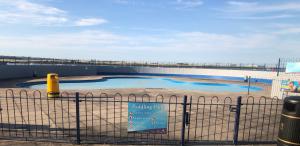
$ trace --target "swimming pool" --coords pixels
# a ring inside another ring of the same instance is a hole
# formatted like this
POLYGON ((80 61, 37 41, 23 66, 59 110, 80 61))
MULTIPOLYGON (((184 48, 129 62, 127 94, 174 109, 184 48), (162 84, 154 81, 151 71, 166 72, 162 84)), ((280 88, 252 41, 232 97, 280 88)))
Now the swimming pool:
MULTIPOLYGON (((60 89, 105 89, 128 88, 164 88, 171 89, 190 90, 194 90, 212 92, 248 92, 248 86, 244 86, 239 84, 219 83, 200 82, 190 81, 183 81, 170 78, 156 77, 115 77, 111 78, 110 77, 99 80, 89 81, 60 81, 60 89)), ((46 83, 42 83, 40 84, 32 84, 22 86, 27 87, 33 89, 46 89, 46 83)), ((263 88, 256 86, 251 86, 249 91, 261 91, 263 88)))

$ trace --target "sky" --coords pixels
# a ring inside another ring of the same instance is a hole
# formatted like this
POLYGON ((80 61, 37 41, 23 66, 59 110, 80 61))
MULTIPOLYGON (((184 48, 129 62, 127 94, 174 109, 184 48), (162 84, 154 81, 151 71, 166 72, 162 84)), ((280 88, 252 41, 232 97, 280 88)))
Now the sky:
POLYGON ((300 50, 300 0, 203 0, 0 0, 0 55, 20 56, 43 57, 75 59, 87 59, 127 61, 174 62, 205 63, 276 63, 279 57, 288 58, 299 58, 300 50))

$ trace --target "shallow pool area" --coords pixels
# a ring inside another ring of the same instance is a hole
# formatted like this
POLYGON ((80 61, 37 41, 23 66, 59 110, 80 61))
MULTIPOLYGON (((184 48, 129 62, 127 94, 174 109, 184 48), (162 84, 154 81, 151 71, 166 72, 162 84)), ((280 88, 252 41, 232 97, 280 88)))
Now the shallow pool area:
MULTIPOLYGON (((192 81, 187 81, 177 80, 172 78, 156 77, 107 77, 99 80, 87 81, 60 81, 60 89, 107 89, 130 88, 163 88, 170 89, 189 90, 193 90, 209 92, 247 92, 248 90, 248 86, 238 84, 224 83, 216 83, 192 81)), ((21 86, 33 89, 46 89, 46 83, 33 83, 31 84, 26 84, 21 86)), ((263 89, 257 86, 251 86, 249 89, 251 91, 262 91, 263 89)))

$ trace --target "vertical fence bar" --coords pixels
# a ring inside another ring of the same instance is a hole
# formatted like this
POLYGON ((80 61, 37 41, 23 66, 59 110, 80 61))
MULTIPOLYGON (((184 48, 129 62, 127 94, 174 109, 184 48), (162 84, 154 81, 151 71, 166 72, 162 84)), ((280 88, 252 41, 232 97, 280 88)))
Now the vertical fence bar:
POLYGON ((237 102, 235 116, 234 131, 234 135, 233 144, 236 145, 238 144, 238 138, 239 126, 240 118, 241 102, 241 98, 243 97, 239 96, 237 99, 237 102))
POLYGON ((54 117, 55 131, 55 137, 57 140, 58 136, 58 131, 57 118, 56 104, 56 100, 54 97, 53 102, 53 107, 54 117))
MULTIPOLYGON (((29 112, 30 114, 28 103, 29 105, 28 96, 26 96, 26 100, 27 110, 27 118, 28 122, 27 120, 27 126, 26 127, 28 130, 28 137, 32 136, 31 135, 31 129, 30 124, 31 126, 30 121, 30 117, 29 112)), ((24 118, 25 120, 25 117, 24 118)))
POLYGON ((190 134, 190 127, 191 129, 190 122, 192 107, 192 96, 190 96, 190 101, 189 106, 190 104, 189 109, 189 113, 188 113, 186 118, 187 122, 186 124, 188 125, 188 132, 187 139, 189 142, 190 134))
MULTIPOLYGON (((6 106, 7 114, 6 112, 7 116, 7 120, 8 126, 9 136, 11 136, 11 128, 10 119, 10 115, 9 112, 10 114, 9 110, 10 112, 9 108, 8 103, 9 105, 8 100, 8 98, 6 94, 6 106)), ((23 127, 23 123, 22 124, 22 129, 23 127)), ((22 113, 22 110, 21 108, 21 112, 22 113)), ((21 116, 23 115, 21 114, 21 116)), ((23 118, 22 121, 23 122, 23 118)), ((23 135, 24 137, 24 134, 23 135)))
POLYGON ((186 109, 187 101, 187 97, 186 94, 183 98, 183 106, 182 121, 181 136, 181 146, 184 146, 185 144, 185 128, 186 122, 185 124, 186 120, 185 121, 186 117, 186 109))
POLYGON ((80 118, 79 103, 79 94, 80 93, 76 92, 76 144, 80 144, 80 118))
POLYGON ((248 76, 248 96, 250 94, 250 90, 251 82, 251 76, 248 76))
POLYGON ((1 100, 0 101, 0 118, 1 126, 2 136, 4 132, 4 125, 2 124, 3 122, 3 117, 2 113, 3 109, 2 107, 1 100))
POLYGON ((280 68, 281 59, 279 57, 277 68, 277 76, 279 76, 280 68))

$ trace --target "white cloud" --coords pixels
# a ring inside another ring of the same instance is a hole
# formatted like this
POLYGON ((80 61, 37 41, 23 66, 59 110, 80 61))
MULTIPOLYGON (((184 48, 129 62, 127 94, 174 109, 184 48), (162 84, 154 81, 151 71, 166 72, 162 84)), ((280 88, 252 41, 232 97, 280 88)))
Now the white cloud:
POLYGON ((277 15, 260 16, 247 16, 247 15, 245 16, 241 15, 243 16, 238 15, 240 16, 227 16, 223 18, 236 19, 252 20, 265 20, 280 19, 291 18, 296 17, 295 15, 285 14, 279 14, 277 15))
POLYGON ((62 10, 57 8, 43 5, 22 0, 18 0, 14 2, 12 2, 13 4, 14 5, 20 10, 24 12, 30 13, 34 13, 50 15, 59 15, 64 13, 66 12, 62 10))
POLYGON ((44 50, 53 49, 66 49, 70 48, 71 49, 76 48, 80 48, 83 46, 87 47, 91 45, 97 45, 101 46, 110 45, 117 43, 125 39, 124 37, 118 35, 103 31, 81 31, 83 32, 69 33, 59 33, 44 35, 19 36, 0 36, 0 45, 1 47, 10 48, 19 48, 19 49, 23 48, 28 49, 32 48, 39 49, 46 49, 44 50))
POLYGON ((85 19, 81 19, 76 22, 75 21, 75 25, 80 26, 90 26, 103 24, 108 22, 107 20, 99 18, 87 18, 85 19))
POLYGON ((202 5, 203 5, 203 1, 201 0, 177 0, 176 3, 178 6, 177 8, 180 9, 187 9, 196 8, 202 5))
POLYGON ((300 27, 292 27, 294 28, 290 28, 280 31, 279 32, 279 33, 284 34, 300 34, 300 27))
POLYGON ((270 27, 274 30, 272 31, 274 34, 285 35, 300 35, 300 25, 286 24, 276 24, 270 27))
POLYGON ((198 59, 204 58, 211 61, 217 61, 221 58, 233 59, 234 58, 241 62, 246 59, 254 62, 265 61, 266 56, 274 60, 282 55, 293 56, 300 53, 300 43, 299 39, 290 40, 288 39, 283 39, 280 34, 258 34, 241 34, 237 35, 208 33, 200 32, 180 32, 168 33, 161 35, 142 35, 134 36, 117 34, 103 31, 81 31, 83 32, 65 33, 60 33, 48 35, 26 36, 0 36, 0 54, 9 55, 9 53, 14 52, 14 55, 30 56, 36 54, 36 56, 51 57, 70 58, 70 54, 76 55, 76 57, 81 58, 87 57, 99 59, 120 60, 127 58, 132 60, 139 59, 139 56, 145 60, 153 58, 153 60, 161 59, 165 61, 178 59, 177 56, 194 61, 198 59), (253 58, 258 58, 257 60, 253 60, 253 58))
POLYGON ((262 4, 264 3, 254 2, 234 1, 228 1, 226 7, 222 10, 221 11, 224 15, 225 13, 225 18, 239 19, 260 20, 281 19, 298 17, 300 10, 300 2, 292 2, 274 3, 262 4))
POLYGON ((228 1, 227 3, 230 5, 241 6, 239 7, 246 6, 253 6, 258 4, 255 2, 251 2, 237 1, 228 1))
POLYGON ((228 4, 229 5, 231 9, 228 11, 245 12, 261 13, 268 12, 272 12, 289 11, 300 11, 300 2, 288 2, 284 3, 268 4, 262 4, 255 2, 249 2, 233 1, 229 1, 228 4))
POLYGON ((90 18, 80 19, 76 21, 75 22, 69 14, 65 11, 61 9, 41 4, 30 2, 26 0, 10 0, 12 1, 4 0, 0 0, 0 13, 0 22, 3 23, 20 23, 25 24, 44 25, 48 25, 50 26, 57 25, 74 26, 72 25, 81 26, 89 26, 102 24, 108 22, 107 20, 100 18, 90 18))
POLYGON ((129 0, 115 0, 112 2, 119 4, 129 4, 130 3, 129 0))
POLYGON ((30 2, 25 0, 15 0, 13 1, 4 0, 0 1, 0 8, 2 9, 0 12, 0 22, 3 23, 30 23, 42 25, 59 24, 64 23, 68 21, 68 19, 66 16, 66 12, 62 10, 57 8, 44 5, 30 2))

